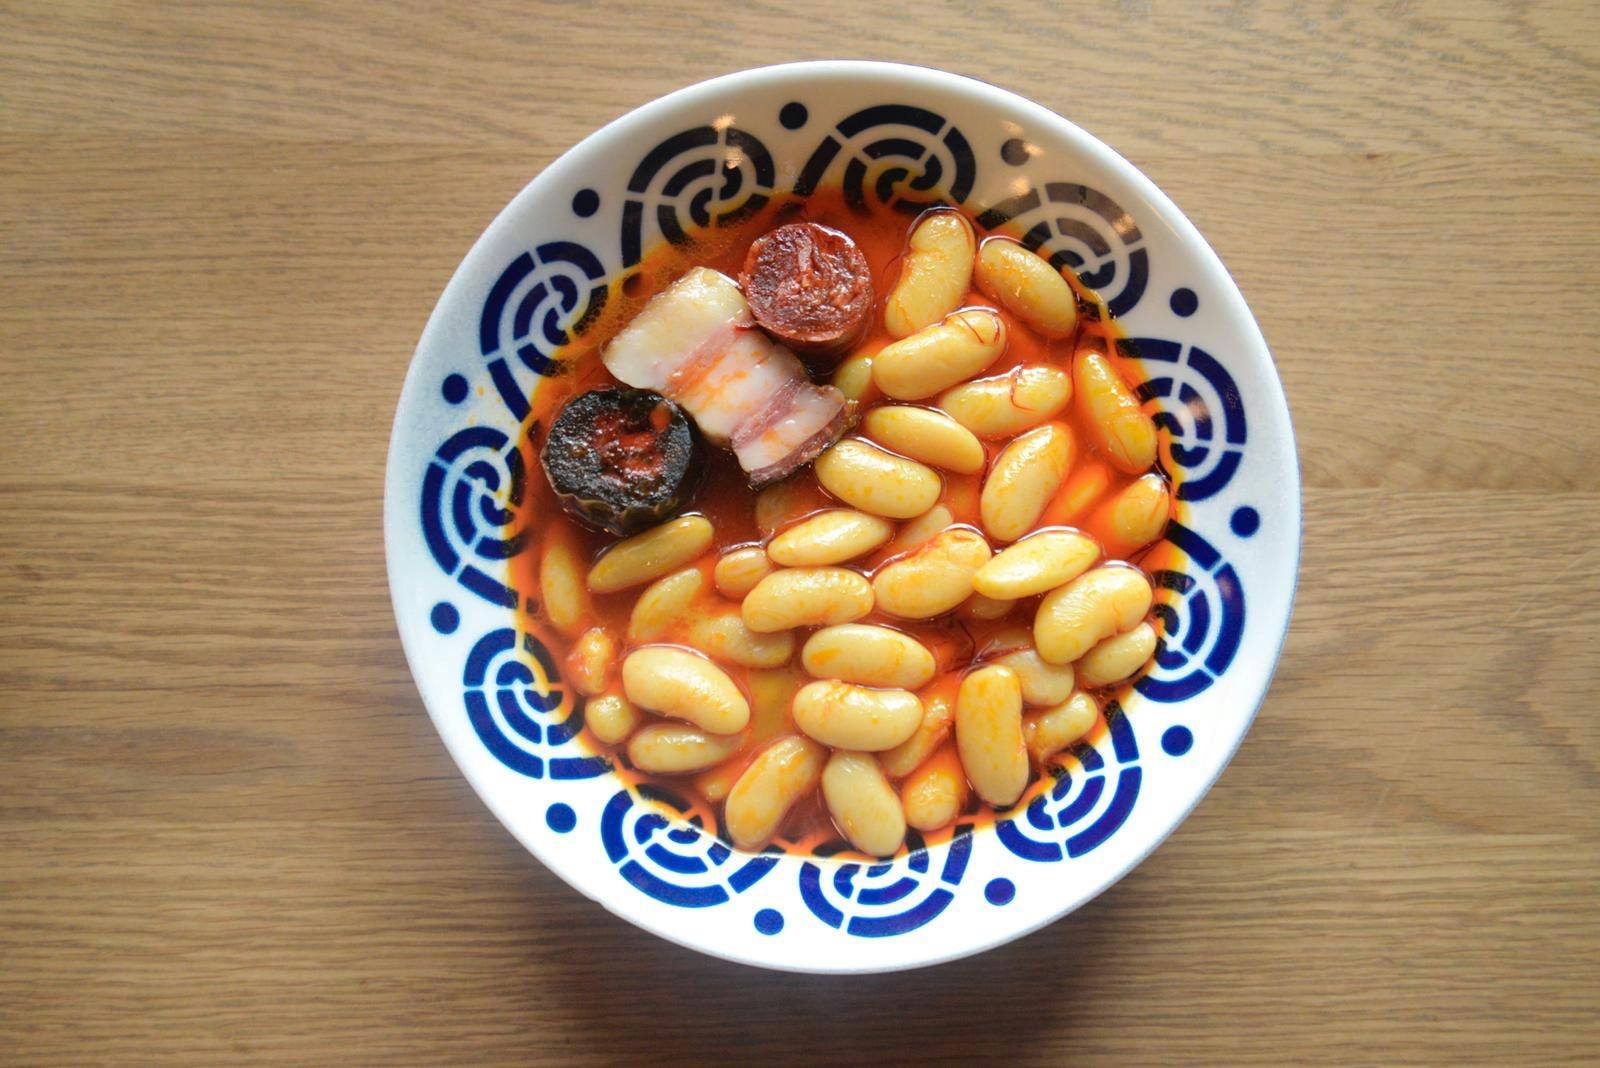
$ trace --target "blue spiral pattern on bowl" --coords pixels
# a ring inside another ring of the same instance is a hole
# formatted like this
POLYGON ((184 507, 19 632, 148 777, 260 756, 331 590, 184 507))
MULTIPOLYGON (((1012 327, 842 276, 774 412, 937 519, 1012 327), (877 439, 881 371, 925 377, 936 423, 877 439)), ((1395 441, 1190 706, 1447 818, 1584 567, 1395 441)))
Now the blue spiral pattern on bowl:
MULTIPOLYGON (((885 937, 907 933, 933 921, 948 907, 965 874, 972 847, 972 826, 962 823, 956 827, 944 860, 935 871, 929 853, 917 831, 908 831, 906 845, 909 854, 891 861, 871 864, 843 862, 826 871, 817 861, 807 860, 800 866, 799 881, 800 896, 811 914, 829 926, 860 937, 885 937)), ((818 857, 846 849, 842 841, 817 850, 818 857)))
POLYGON ((671 792, 643 783, 631 791, 625 787, 610 798, 601 815, 600 834, 607 857, 616 865, 622 878, 643 893, 663 903, 688 908, 703 908, 723 904, 748 889, 772 870, 781 851, 774 848, 755 856, 737 852, 716 836, 703 829, 698 815, 688 815, 691 807, 671 792), (663 814, 664 809, 676 813, 676 819, 663 814))
MULTIPOLYGON (((595 324, 612 292, 658 240, 684 245, 698 231, 736 223, 782 195, 803 196, 836 181, 853 207, 879 203, 910 216, 940 204, 965 205, 984 231, 1010 234, 1097 290, 1114 316, 1126 316, 1145 297, 1153 267, 1137 222, 1102 191, 1068 180, 1035 183, 994 204, 970 203, 980 164, 966 134, 943 115, 906 102, 885 102, 859 108, 822 131, 786 190, 761 129, 725 121, 675 131, 636 161, 621 199, 616 249, 589 247, 553 234, 512 257, 484 291, 477 342, 485 379, 517 426, 526 422, 538 380, 563 373, 559 352, 595 324)), ((530 472, 514 435, 478 422, 450 433, 428 462, 418 497, 423 536, 436 565, 459 585, 494 605, 514 610, 526 595, 507 584, 505 562, 527 548, 527 536, 513 526, 530 472)), ((465 715, 479 741, 503 766, 527 778, 565 780, 603 776, 611 765, 580 745, 584 702, 564 683, 550 652, 531 635, 505 626, 480 636, 467 654, 463 672, 465 715)), ((618 789, 591 824, 620 879, 658 903, 685 908, 728 907, 778 865, 779 847, 755 856, 735 851, 678 796, 648 784, 618 789)), ((898 936, 935 922, 957 897, 977 843, 970 825, 960 825, 942 853, 910 831, 905 854, 878 864, 827 859, 846 847, 839 841, 798 864, 796 890, 805 915, 828 928, 866 939, 898 936)), ((1248 435, 1240 390, 1221 358, 1178 338, 1139 337, 1124 343, 1150 372, 1140 394, 1169 438, 1167 461, 1181 477, 1179 498, 1192 504, 1224 493, 1243 459, 1248 435)), ((1246 602, 1239 576, 1212 539, 1175 522, 1166 536, 1189 560, 1182 570, 1157 570, 1155 613, 1163 626, 1154 666, 1133 688, 1150 702, 1180 703, 1214 684, 1231 665, 1243 635, 1246 602)), ((994 838, 1011 854, 1031 862, 1066 862, 1102 847, 1130 817, 1151 764, 1142 760, 1132 721, 1113 701, 1106 742, 1087 750, 1023 809, 997 820, 994 838)), ((775 141, 810 123, 815 113, 796 100, 767 136, 775 141)), ((773 908, 743 918, 765 934, 796 930, 773 908)), ((457 373, 435 393, 448 408, 466 399, 465 379, 457 373)), ((973 881, 989 902, 1010 901, 1009 879, 973 881)), ((1192 735, 1175 726, 1161 737, 1168 756, 1182 756, 1192 735)), ((574 212, 592 215, 601 201, 588 188, 573 193, 574 212)), ((1026 159, 1025 145, 1014 138, 997 157, 1012 166, 1026 159)), ((1172 329, 1181 331, 1193 294, 1172 303, 1172 329)), ((1234 534, 1248 537, 1260 517, 1247 507, 1252 522, 1235 525, 1234 534)))
POLYGON ((611 769, 606 759, 585 753, 576 739, 584 724, 583 704, 565 689, 550 651, 532 635, 508 627, 492 631, 478 640, 469 652, 463 674, 464 703, 469 723, 488 751, 506 767, 530 778, 575 779, 593 778, 611 769))
POLYGON ((1079 755, 1080 770, 1077 776, 1057 767, 1057 779, 1050 790, 1035 797, 1020 815, 996 822, 996 837, 1011 852, 1030 861, 1050 862, 1083 856, 1103 844, 1125 823, 1137 799, 1143 775, 1133 727, 1114 701, 1106 709, 1111 745, 1110 760, 1097 748, 1084 749, 1079 755))

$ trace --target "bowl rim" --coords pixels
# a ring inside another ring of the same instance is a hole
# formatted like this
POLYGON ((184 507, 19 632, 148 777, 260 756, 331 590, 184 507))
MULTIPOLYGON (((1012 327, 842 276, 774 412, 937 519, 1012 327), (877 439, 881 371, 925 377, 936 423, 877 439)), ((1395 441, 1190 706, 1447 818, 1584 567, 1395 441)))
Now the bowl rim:
POLYGON ((401 384, 386 455, 383 518, 386 574, 397 631, 414 686, 455 765, 478 797, 513 838, 559 880, 621 920, 685 949, 742 965, 801 974, 879 974, 927 967, 993 950, 1038 931, 1095 900, 1141 864, 1185 822, 1231 762, 1256 719, 1278 669, 1293 614, 1303 548, 1303 501, 1301 468, 1290 408, 1271 352, 1255 318, 1220 257, 1174 202, 1141 170, 1093 134, 1045 106, 986 80, 919 65, 873 60, 808 60, 769 65, 730 72, 687 85, 645 102, 607 122, 558 154, 525 184, 479 233, 445 284, 428 317, 401 384), (403 499, 396 474, 402 442, 402 416, 408 400, 416 396, 424 373, 421 353, 447 313, 445 297, 470 259, 527 203, 559 180, 563 164, 588 146, 636 126, 648 127, 661 115, 694 98, 736 88, 746 90, 803 78, 811 83, 848 81, 865 76, 896 78, 913 88, 928 87, 976 98, 986 109, 1009 110, 1052 130, 1069 145, 1133 186, 1180 242, 1227 282, 1220 293, 1265 358, 1263 403, 1281 410, 1294 508, 1289 513, 1290 582, 1281 626, 1258 686, 1248 686, 1232 736, 1218 735, 1221 757, 1188 802, 1124 862, 1109 867, 1087 892, 1033 923, 995 926, 995 934, 945 952, 935 952, 899 962, 845 961, 836 967, 807 965, 740 951, 740 943, 692 942, 665 925, 638 914, 575 881, 511 815, 506 798, 484 781, 440 726, 441 713, 423 685, 420 664, 427 641, 424 628, 405 613, 397 592, 403 576, 393 532, 413 502, 403 499))

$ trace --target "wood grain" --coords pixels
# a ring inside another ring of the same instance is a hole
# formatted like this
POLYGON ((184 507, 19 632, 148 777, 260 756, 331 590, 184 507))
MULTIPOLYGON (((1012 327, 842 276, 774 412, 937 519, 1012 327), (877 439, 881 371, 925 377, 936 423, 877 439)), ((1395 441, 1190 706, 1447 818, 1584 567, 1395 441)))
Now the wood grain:
POLYGON ((873 1059, 1262 1063, 1592 1063, 1600 1026, 1600 557, 1588 536, 1600 512, 1600 33, 1586 3, 1095 5, 904 3, 829 6, 580 4, 150 5, 0 3, 0 925, 0 1063, 434 1063, 873 1059), (721 965, 648 937, 578 897, 518 848, 461 781, 421 710, 392 627, 378 532, 382 463, 400 379, 429 307, 479 229, 531 175, 595 126, 677 85, 744 66, 827 55, 899 58, 986 77, 1062 111, 1127 154, 1176 199, 1229 263, 1274 349, 1295 417, 1306 484, 1304 563, 1296 614, 1277 680, 1253 732, 1214 792, 1166 846, 1102 899, 1017 945, 910 975, 822 981, 721 965))

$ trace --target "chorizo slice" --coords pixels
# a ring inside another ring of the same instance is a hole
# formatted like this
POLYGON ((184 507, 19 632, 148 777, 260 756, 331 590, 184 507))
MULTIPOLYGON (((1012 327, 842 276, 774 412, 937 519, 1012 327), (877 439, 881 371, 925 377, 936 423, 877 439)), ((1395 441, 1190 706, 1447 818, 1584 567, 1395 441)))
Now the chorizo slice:
POLYGON ((817 223, 805 222, 783 225, 757 238, 750 246, 739 281, 757 323, 773 338, 801 355, 823 358, 839 356, 861 338, 866 329, 874 300, 870 269, 864 254, 848 235, 817 223))

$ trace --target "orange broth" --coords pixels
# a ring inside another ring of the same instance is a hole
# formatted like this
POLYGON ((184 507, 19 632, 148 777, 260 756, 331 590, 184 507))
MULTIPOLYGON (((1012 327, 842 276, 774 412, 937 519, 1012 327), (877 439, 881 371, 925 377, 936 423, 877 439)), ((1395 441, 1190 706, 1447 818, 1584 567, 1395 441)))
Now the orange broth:
MULTIPOLYGON (((600 351, 652 298, 692 267, 707 266, 737 278, 751 240, 777 226, 794 221, 818 222, 845 232, 860 246, 871 268, 876 302, 866 336, 850 353, 873 353, 893 340, 883 328, 883 299, 892 289, 913 219, 876 203, 866 212, 848 207, 838 189, 821 189, 803 201, 778 200, 739 223, 698 233, 690 246, 661 245, 646 255, 634 274, 613 285, 601 317, 580 337, 556 355, 568 370, 540 384, 521 443, 531 478, 515 527, 538 531, 539 543, 510 561, 515 589, 537 590, 539 554, 550 539, 564 539, 590 562, 619 538, 587 529, 561 510, 537 461, 545 431, 568 399, 592 389, 619 385, 599 360, 600 351)), ((629 767, 624 746, 605 746, 584 729, 583 744, 608 758, 618 776, 631 786, 648 783, 682 799, 703 827, 721 828, 721 802, 707 802, 699 789, 728 788, 769 739, 797 731, 789 717, 787 696, 809 679, 798 663, 803 636, 797 635, 795 656, 784 669, 756 670, 718 662, 752 700, 751 744, 724 764, 692 776, 656 776, 629 767)), ((1165 540, 1128 556, 1119 556, 1105 526, 1104 505, 1139 476, 1121 473, 1098 454, 1075 399, 1053 419, 1071 426, 1076 446, 1073 470, 1037 525, 1081 528, 1106 547, 1107 558, 1128 559, 1148 572, 1177 566, 1183 554, 1165 540)), ((710 570, 723 551, 771 540, 755 523, 753 491, 731 453, 708 445, 701 448, 707 476, 687 512, 705 515, 716 528, 714 547, 695 565, 705 573, 705 606, 737 607, 714 592, 710 570)), ((994 636, 1008 627, 1030 627, 1039 597, 1020 601, 1006 617, 992 622, 973 621, 959 611, 933 621, 907 621, 875 610, 860 622, 886 625, 912 635, 933 651, 940 671, 920 693, 944 692, 952 701, 959 679, 994 636)), ((996 377, 1019 365, 1052 364, 1070 372, 1073 353, 1084 335, 1096 334, 1125 381, 1135 386, 1145 379, 1141 363, 1124 355, 1116 345, 1122 334, 1098 297, 1067 272, 1080 301, 1078 338, 1044 339, 1001 308, 1011 332, 1008 350, 981 378, 996 377)), ((599 625, 618 639, 624 656, 629 615, 641 587, 607 595, 591 595, 592 612, 570 637, 558 632, 535 607, 519 609, 519 624, 546 644, 559 663, 565 661, 577 633, 599 625)), ((791 852, 810 853, 827 844, 826 854, 862 858, 842 843, 817 791, 793 808, 775 841, 791 852)), ((983 475, 956 475, 942 470, 944 504, 960 523, 980 529, 978 502, 983 475)), ((801 503, 783 527, 837 502, 819 487, 809 465, 789 479, 801 503)), ((953 826, 922 835, 929 845, 948 840, 956 827, 981 827, 993 823, 997 813, 969 790, 968 804, 953 826)), ((1052 758, 1053 769, 1071 769, 1076 752, 1102 738, 1107 727, 1102 720, 1077 746, 1052 758)), ((900 552, 893 543, 846 565, 870 574, 900 552)), ((1038 770, 1013 811, 1020 811, 1053 781, 1038 770)), ((1096 694, 1104 706, 1114 698, 1126 709, 1132 683, 1096 694)), ((650 642, 691 645, 681 632, 670 631, 650 642)), ((974 289, 965 304, 993 308, 996 304, 974 289)), ((874 391, 858 409, 858 417, 886 399, 874 391)), ((816 379, 827 382, 834 366, 812 366, 816 379)), ((989 461, 1008 442, 985 440, 989 461)), ((1161 458, 1169 456, 1168 432, 1159 430, 1161 458)), ((615 667, 609 692, 621 692, 615 667)))

